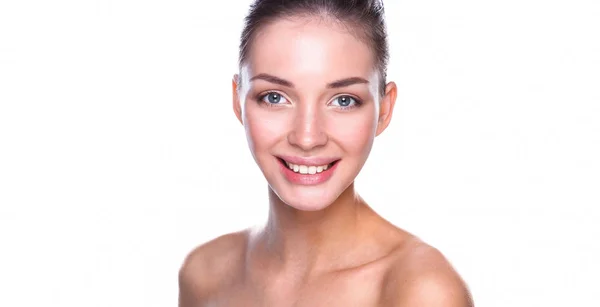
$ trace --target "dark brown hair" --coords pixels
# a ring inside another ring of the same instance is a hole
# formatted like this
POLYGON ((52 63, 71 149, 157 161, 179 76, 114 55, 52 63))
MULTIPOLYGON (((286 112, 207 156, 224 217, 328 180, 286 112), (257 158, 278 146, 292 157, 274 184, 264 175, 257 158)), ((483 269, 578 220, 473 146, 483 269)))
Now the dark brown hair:
POLYGON ((276 19, 297 16, 314 16, 329 17, 347 26, 349 30, 354 30, 353 34, 367 43, 373 50, 376 67, 379 72, 380 86, 379 91, 381 96, 385 93, 386 75, 388 56, 387 34, 384 17, 384 9, 382 0, 255 0, 245 20, 244 28, 242 33, 239 54, 239 62, 240 68, 248 58, 251 43, 259 30, 264 26, 276 19))

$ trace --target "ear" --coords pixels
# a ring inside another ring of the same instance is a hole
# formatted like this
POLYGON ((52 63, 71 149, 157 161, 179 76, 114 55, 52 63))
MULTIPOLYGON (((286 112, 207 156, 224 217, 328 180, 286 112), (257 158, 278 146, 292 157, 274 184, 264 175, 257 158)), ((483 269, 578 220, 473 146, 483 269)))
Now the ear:
POLYGON ((240 101, 239 92, 239 75, 235 74, 232 81, 232 86, 233 110, 237 118, 242 125, 243 125, 242 113, 242 109, 240 101))
POLYGON ((377 129, 376 136, 380 135, 388 126, 391 120, 394 107, 397 95, 397 85, 393 82, 389 82, 386 86, 385 90, 385 94, 380 103, 378 124, 377 129))

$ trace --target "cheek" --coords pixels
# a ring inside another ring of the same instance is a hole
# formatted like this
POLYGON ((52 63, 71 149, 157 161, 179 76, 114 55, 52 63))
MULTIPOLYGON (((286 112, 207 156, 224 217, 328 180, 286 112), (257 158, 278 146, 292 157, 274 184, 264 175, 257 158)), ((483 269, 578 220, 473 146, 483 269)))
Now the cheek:
POLYGON ((244 124, 249 145, 252 151, 257 151, 268 150, 269 146, 273 145, 284 135, 287 128, 287 121, 281 116, 274 116, 267 111, 261 110, 259 106, 252 107, 247 107, 244 118, 244 124))
POLYGON ((376 117, 370 109, 365 112, 358 112, 355 114, 345 114, 330 121, 330 124, 328 128, 332 137, 336 139, 338 143, 342 144, 343 149, 348 152, 354 154, 365 155, 369 153, 376 133, 376 117))

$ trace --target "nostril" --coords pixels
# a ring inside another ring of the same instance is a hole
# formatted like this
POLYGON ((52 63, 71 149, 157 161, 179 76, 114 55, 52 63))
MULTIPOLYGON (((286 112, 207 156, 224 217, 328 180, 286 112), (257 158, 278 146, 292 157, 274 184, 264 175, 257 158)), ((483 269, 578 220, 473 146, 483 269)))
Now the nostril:
POLYGON ((313 131, 294 131, 289 134, 287 139, 289 143, 300 147, 306 150, 309 150, 315 147, 321 146, 325 145, 328 141, 328 137, 325 133, 321 131, 317 132, 313 131))

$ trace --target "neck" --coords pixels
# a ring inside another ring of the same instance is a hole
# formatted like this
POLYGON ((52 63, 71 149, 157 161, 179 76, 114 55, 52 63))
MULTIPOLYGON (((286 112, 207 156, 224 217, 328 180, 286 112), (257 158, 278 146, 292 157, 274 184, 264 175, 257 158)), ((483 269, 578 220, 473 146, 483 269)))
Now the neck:
POLYGON ((273 191, 269 189, 270 210, 266 228, 263 234, 265 251, 268 251, 269 258, 273 257, 283 271, 291 268, 305 272, 331 270, 332 264, 339 264, 342 257, 356 247, 361 214, 367 207, 366 203, 355 193, 354 184, 351 184, 334 203, 322 210, 316 211, 303 211, 295 209, 282 202, 273 191))

